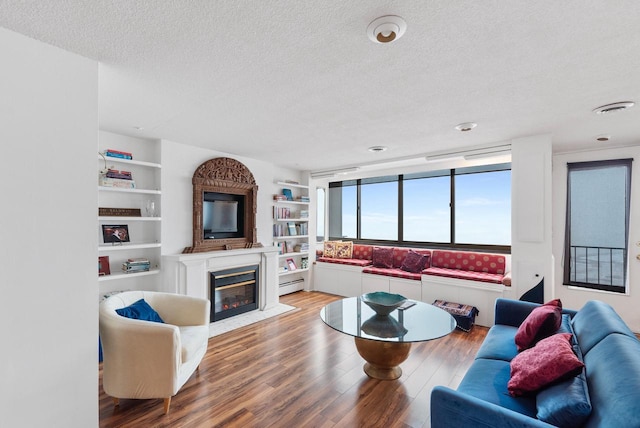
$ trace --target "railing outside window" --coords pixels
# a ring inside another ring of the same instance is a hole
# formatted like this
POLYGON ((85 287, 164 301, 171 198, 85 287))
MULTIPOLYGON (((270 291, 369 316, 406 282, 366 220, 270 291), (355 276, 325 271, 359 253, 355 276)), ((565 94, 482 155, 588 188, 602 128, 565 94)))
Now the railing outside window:
POLYGON ((570 280, 572 283, 593 284, 616 286, 624 288, 625 282, 625 274, 626 248, 571 246, 570 251, 571 275, 570 280))

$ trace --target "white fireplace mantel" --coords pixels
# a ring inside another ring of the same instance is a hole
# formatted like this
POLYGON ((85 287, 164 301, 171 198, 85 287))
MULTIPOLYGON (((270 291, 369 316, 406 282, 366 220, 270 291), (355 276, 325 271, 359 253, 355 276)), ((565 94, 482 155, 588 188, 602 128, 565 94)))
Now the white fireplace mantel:
POLYGON ((258 292, 258 308, 263 311, 274 307, 279 303, 278 282, 278 247, 263 247, 185 254, 169 255, 163 256, 163 268, 166 267, 164 290, 168 292, 209 299, 209 272, 258 264, 260 271, 259 275, 260 281, 258 292))

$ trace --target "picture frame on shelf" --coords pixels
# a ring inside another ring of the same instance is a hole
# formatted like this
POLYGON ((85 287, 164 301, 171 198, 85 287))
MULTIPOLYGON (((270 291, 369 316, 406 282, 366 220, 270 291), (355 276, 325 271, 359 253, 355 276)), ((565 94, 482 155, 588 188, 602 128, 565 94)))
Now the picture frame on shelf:
POLYGON ((103 243, 119 243, 130 242, 130 237, 128 227, 128 225, 102 225, 103 239, 103 243))
POLYGON ((289 272, 290 271, 298 270, 294 260, 291 258, 287 258, 286 261, 289 272))
POLYGON ((99 276, 103 276, 110 275, 110 271, 109 256, 99 256, 98 259, 98 274, 99 276))

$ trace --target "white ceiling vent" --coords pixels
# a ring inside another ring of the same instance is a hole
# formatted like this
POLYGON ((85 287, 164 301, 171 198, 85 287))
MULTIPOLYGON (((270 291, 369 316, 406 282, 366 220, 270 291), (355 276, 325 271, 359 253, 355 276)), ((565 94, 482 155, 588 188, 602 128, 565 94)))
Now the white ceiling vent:
POLYGON ((632 107, 636 104, 631 101, 621 102, 613 103, 601 106, 594 109, 593 112, 597 114, 607 114, 621 111, 632 107))

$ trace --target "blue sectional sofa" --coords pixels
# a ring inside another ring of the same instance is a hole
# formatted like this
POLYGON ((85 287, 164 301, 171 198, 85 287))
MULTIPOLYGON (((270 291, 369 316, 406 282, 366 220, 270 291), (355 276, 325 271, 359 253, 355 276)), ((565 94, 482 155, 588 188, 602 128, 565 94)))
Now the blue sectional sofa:
POLYGON ((538 304, 498 298, 495 308, 495 325, 490 329, 471 366, 456 391, 439 385, 431 393, 431 426, 439 428, 456 427, 538 427, 561 426, 602 427, 640 427, 640 342, 611 306, 599 301, 588 301, 580 311, 563 310, 563 321, 559 332, 572 332, 574 341, 574 352, 583 356, 584 368, 578 377, 565 380, 532 394, 516 397, 510 396, 507 387, 510 377, 510 362, 518 353, 514 339, 518 327, 538 304), (565 422, 549 424, 539 419, 549 403, 561 413, 557 417, 565 422), (565 390, 563 382, 579 382, 573 385, 587 385, 580 388, 584 396, 574 407, 574 396, 565 390), (578 413, 582 412, 582 419, 573 414, 574 410, 578 413))

